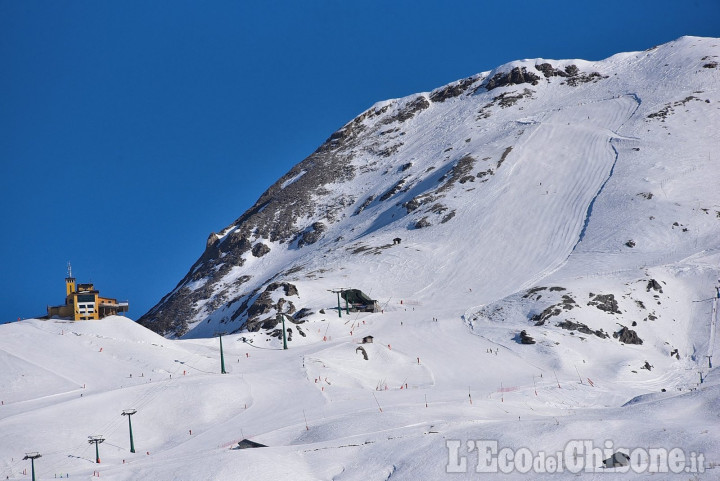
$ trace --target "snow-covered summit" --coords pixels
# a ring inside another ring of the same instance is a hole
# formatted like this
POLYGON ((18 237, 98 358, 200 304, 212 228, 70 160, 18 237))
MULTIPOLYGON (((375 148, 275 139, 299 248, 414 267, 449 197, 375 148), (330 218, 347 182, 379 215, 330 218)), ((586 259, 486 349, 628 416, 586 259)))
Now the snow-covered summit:
POLYGON ((473 304, 487 304, 535 284, 562 268, 576 275, 597 274, 596 264, 612 265, 608 270, 668 263, 717 246, 720 204, 716 188, 718 159, 712 155, 718 139, 718 39, 685 37, 644 52, 619 54, 599 62, 535 59, 516 61, 423 94, 378 103, 341 128, 313 153, 270 187, 250 209, 229 226, 210 236, 204 253, 172 292, 139 320, 142 324, 166 336, 207 336, 216 331, 272 330, 277 309, 292 313, 305 308, 316 311, 333 303, 325 289, 346 284, 369 290, 379 299, 414 297, 445 299, 460 290, 473 288, 473 304), (280 292, 291 283, 299 296, 280 292), (389 247, 397 236, 403 239, 401 247, 389 247))

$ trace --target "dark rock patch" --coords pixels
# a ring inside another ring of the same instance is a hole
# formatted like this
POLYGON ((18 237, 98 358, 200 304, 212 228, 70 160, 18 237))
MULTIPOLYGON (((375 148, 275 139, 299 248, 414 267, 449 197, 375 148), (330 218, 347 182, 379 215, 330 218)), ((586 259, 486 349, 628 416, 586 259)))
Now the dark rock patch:
POLYGON ((407 177, 400 180, 394 185, 390 189, 380 196, 379 200, 382 201, 388 200, 391 197, 401 191, 407 180, 407 177))
POLYGON ((531 97, 534 92, 532 90, 525 88, 522 93, 506 92, 494 98, 494 102, 502 108, 506 108, 510 107, 514 105, 520 100, 527 97, 531 97))
POLYGON ((453 83, 442 88, 432 92, 429 99, 433 102, 443 102, 451 98, 459 96, 465 92, 472 84, 476 82, 477 78, 473 77, 469 77, 453 83))
POLYGON ((409 169, 413 164, 412 162, 408 162, 399 167, 399 172, 403 172, 409 169))
POLYGON ((511 85, 517 85, 527 83, 534 85, 536 85, 541 78, 534 73, 526 71, 528 70, 524 67, 515 67, 508 72, 499 72, 481 86, 490 91, 496 88, 511 85))
POLYGON ((557 316, 562 313, 562 309, 556 305, 552 305, 543 310, 542 312, 531 317, 530 320, 534 322, 536 326, 540 326, 544 325, 546 321, 552 317, 557 316))
POLYGON ((433 213, 438 214, 445 212, 448 208, 444 205, 440 203, 435 203, 437 204, 432 205, 428 210, 433 213))
POLYGON ((458 181, 464 178, 471 177, 469 174, 473 169, 476 162, 476 159, 470 155, 465 155, 455 163, 455 164, 447 173, 440 177, 439 182, 445 182, 442 186, 437 189, 437 193, 441 193, 446 191, 452 187, 456 181, 458 181))
POLYGON ((523 294, 523 298, 527 298, 536 293, 547 289, 547 287, 535 287, 528 290, 524 296, 523 294))
POLYGON ((678 107, 683 106, 687 103, 691 101, 703 101, 696 97, 691 95, 681 100, 666 104, 663 108, 656 112, 652 113, 647 116, 648 119, 659 119, 662 123, 670 115, 674 113, 674 107, 678 107))
POLYGON ((430 106, 430 102, 423 96, 421 96, 408 103, 404 108, 400 109, 395 118, 398 122, 403 122, 413 117, 418 113, 426 109, 430 106))
POLYGON ((613 337, 617 339, 622 343, 629 344, 642 345, 643 341, 639 337, 635 331, 623 326, 618 332, 613 333, 613 337))
POLYGON ((452 210, 442 218, 440 222, 443 224, 451 220, 455 215, 455 210, 452 210))
POLYGON ((618 308, 617 302, 613 294, 608 294, 604 295, 600 294, 594 295, 590 293, 591 300, 586 304, 589 306, 594 306, 603 311, 613 314, 621 314, 621 312, 618 308))
POLYGON ((414 224, 414 229, 419 229, 431 226, 431 224, 427 219, 427 217, 423 217, 414 224))
POLYGON ((607 338, 608 336, 602 329, 598 330, 593 330, 583 323, 579 323, 568 320, 565 320, 555 325, 565 330, 576 331, 590 335, 594 335, 603 339, 607 338))
POLYGON ((315 243, 319 240, 326 229, 326 225, 321 222, 315 222, 307 229, 299 235, 298 243, 298 247, 302 247, 306 245, 310 245, 315 243))
POLYGON ((293 318, 296 320, 300 320, 313 314, 315 313, 310 309, 305 307, 296 312, 293 318))
POLYGON ((486 182, 488 179, 483 178, 487 176, 492 176, 494 173, 495 172, 491 169, 487 169, 489 170, 479 172, 476 175, 477 178, 483 179, 483 182, 486 182))
POLYGON ((375 197, 374 195, 371 195, 356 209, 353 215, 357 215, 361 213, 367 206, 371 204, 375 197))
POLYGON ((284 295, 290 297, 299 295, 298 291, 295 285, 287 282, 273 282, 267 286, 263 292, 259 294, 260 289, 256 291, 250 296, 246 300, 233 315, 232 320, 244 315, 248 318, 244 326, 251 332, 256 332, 261 329, 268 330, 275 328, 277 324, 276 316, 260 318, 269 313, 273 309, 277 312, 282 312, 291 315, 297 311, 293 302, 281 297, 275 304, 272 299, 272 294, 276 291, 282 289, 284 295))
POLYGON ((646 292, 649 292, 651 289, 660 292, 658 293, 663 293, 663 291, 662 287, 659 282, 654 279, 650 279, 646 287, 646 292))
POLYGON ((555 68, 549 63, 541 63, 543 64, 535 65, 535 67, 537 70, 542 72, 545 78, 553 77, 554 76, 567 77, 569 76, 565 71, 555 68))
POLYGON ((534 344, 537 342, 530 336, 529 336, 525 330, 523 330, 518 334, 520 335, 516 335, 515 340, 521 344, 530 345, 530 344, 534 344))
POLYGON ((378 149, 369 149, 371 153, 383 157, 388 157, 396 153, 404 144, 401 142, 391 145, 378 149))
POLYGON ((497 164, 496 169, 499 169, 502 164, 506 159, 510 152, 511 152, 513 148, 514 147, 510 146, 506 148, 497 164))
MULTIPOLYGON (((530 321, 534 322, 536 326, 541 326, 552 317, 560 315, 564 310, 568 311, 578 306, 571 296, 563 294, 561 302, 547 307, 541 313, 530 316, 530 321)), ((526 298, 532 295, 534 295, 541 290, 547 289, 544 287, 542 288, 534 288, 527 292, 523 297, 526 298)), ((541 295, 537 295, 536 300, 540 299, 541 295)))
POLYGON ((584 83, 596 82, 609 76, 603 76, 597 72, 592 72, 590 73, 583 73, 576 75, 571 75, 566 81, 567 85, 575 87, 584 83))
POLYGON ((254 246, 253 247, 251 252, 253 256, 258 258, 263 256, 270 252, 270 248, 265 244, 261 242, 259 243, 258 243, 254 246))
POLYGON ((474 182, 475 178, 473 175, 468 175, 459 179, 459 183, 462 184, 464 184, 468 182, 474 182))

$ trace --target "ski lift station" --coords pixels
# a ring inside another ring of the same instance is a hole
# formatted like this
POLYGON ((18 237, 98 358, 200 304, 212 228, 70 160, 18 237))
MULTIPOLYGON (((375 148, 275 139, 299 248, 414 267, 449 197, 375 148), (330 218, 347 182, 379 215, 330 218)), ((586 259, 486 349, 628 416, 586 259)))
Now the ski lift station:
POLYGON ((119 302, 114 298, 103 297, 99 295, 99 291, 95 289, 93 283, 83 284, 76 284, 76 280, 72 275, 71 265, 68 262, 68 275, 65 280, 66 288, 66 296, 64 305, 52 306, 47 306, 47 318, 62 318, 76 320, 95 320, 114 315, 128 311, 129 306, 128 302, 119 302))

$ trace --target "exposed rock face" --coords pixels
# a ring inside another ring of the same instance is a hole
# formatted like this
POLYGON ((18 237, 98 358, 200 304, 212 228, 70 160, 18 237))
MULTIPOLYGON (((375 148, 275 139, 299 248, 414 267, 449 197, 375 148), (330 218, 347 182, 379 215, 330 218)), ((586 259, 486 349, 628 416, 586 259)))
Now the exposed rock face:
POLYGON ((530 336, 529 336, 525 330, 524 330, 519 333, 519 342, 522 344, 527 344, 525 345, 534 344, 537 342, 530 336))
POLYGON ((277 318, 275 314, 269 315, 271 312, 292 314, 297 311, 292 301, 288 301, 282 296, 277 302, 273 302, 272 295, 278 290, 282 289, 285 296, 298 296, 297 288, 293 284, 285 283, 271 283, 259 297, 255 302, 251 304, 247 310, 247 319, 246 326, 249 331, 253 332, 257 331, 261 328, 267 330, 275 328, 278 323, 277 318))
POLYGON ((499 87, 529 83, 535 86, 541 78, 534 73, 526 71, 528 70, 524 67, 515 67, 509 72, 502 72, 495 74, 492 78, 488 80, 484 87, 489 91, 499 87))
MULTIPOLYGON (((307 248, 322 239, 329 225, 341 221, 336 213, 353 204, 355 199, 346 195, 333 196, 327 186, 351 181, 358 174, 353 161, 356 154, 353 149, 357 147, 364 135, 372 135, 370 125, 379 130, 382 124, 374 120, 382 115, 385 123, 407 120, 431 105, 425 97, 420 96, 390 116, 386 115, 391 106, 370 109, 334 133, 312 154, 293 168, 262 194, 255 204, 227 228, 208 237, 205 250, 176 288, 139 319, 139 323, 163 335, 179 337, 187 333, 190 319, 196 322, 219 306, 226 305, 229 311, 222 322, 242 320, 253 291, 238 295, 241 286, 252 279, 244 275, 231 284, 224 284, 221 279, 233 269, 244 266, 243 254, 249 252, 256 257, 269 255, 269 248, 264 242, 256 243, 260 239, 287 245, 297 239, 297 248, 307 248), (308 225, 299 224, 298 219, 316 219, 308 225), (202 288, 190 288, 192 283, 206 281, 202 288)), ((255 287, 261 279, 252 278, 255 287)))
POLYGON ((608 337, 608 336, 602 329, 598 330, 593 330, 586 325, 582 323, 573 322, 566 319, 565 321, 558 323, 557 326, 567 330, 576 331, 587 334, 591 334, 604 339, 608 337))
POLYGON ((254 257, 261 257, 270 252, 270 248, 265 244, 261 242, 260 242, 253 247, 251 252, 254 257))
POLYGON ((412 118, 419 112, 426 109, 430 106, 430 102, 423 96, 421 96, 409 103, 409 104, 397 114, 396 118, 399 122, 403 122, 412 118))
POLYGON ((321 222, 314 222, 310 227, 300 234, 298 242, 298 247, 313 244, 319 240, 326 228, 325 224, 321 222))
MULTIPOLYGON (((568 311, 578 306, 571 296, 566 294, 562 296, 562 302, 550 306, 545 309, 539 314, 534 315, 530 319, 537 326, 541 326, 552 317, 560 315, 563 311, 568 311)), ((523 297, 527 298, 540 291, 547 289, 544 287, 539 287, 529 291, 523 297)), ((559 289, 557 288, 550 288, 551 291, 559 289)))
POLYGON ((621 342, 627 344, 633 344, 640 345, 644 343, 639 337, 635 331, 623 326, 619 331, 613 333, 613 337, 617 339, 621 342))
POLYGON ((648 282, 646 290, 648 293, 651 289, 662 293, 663 291, 662 286, 654 279, 650 279, 648 282))
POLYGON ((419 229, 431 226, 431 224, 427 219, 427 217, 423 217, 414 224, 414 229, 419 229))
POLYGON ((387 200, 396 194, 401 191, 406 182, 406 178, 400 180, 392 187, 382 195, 380 196, 379 201, 383 201, 387 200))
POLYGON ((561 70, 553 67, 550 63, 543 63, 535 66, 536 69, 542 72, 546 79, 554 76, 567 77, 571 75, 569 72, 577 73, 577 67, 573 65, 568 66, 565 70, 561 70))
POLYGON ((613 294, 609 294, 603 295, 600 294, 594 295, 591 292, 590 296, 592 299, 588 303, 589 306, 594 306, 603 311, 610 313, 617 314, 622 314, 618 307, 618 304, 613 294))
POLYGON ((470 77, 448 85, 448 86, 436 90, 430 95, 430 100, 434 102, 443 102, 451 98, 459 96, 468 90, 477 79, 476 77, 470 77))

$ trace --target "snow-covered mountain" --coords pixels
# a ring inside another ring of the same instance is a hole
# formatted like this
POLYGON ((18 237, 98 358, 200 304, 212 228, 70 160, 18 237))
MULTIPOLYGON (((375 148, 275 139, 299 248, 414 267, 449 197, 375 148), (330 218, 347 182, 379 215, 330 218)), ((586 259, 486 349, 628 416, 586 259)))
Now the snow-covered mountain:
POLYGON ((123 480, 383 480, 494 479, 501 475, 480 473, 487 443, 512 449, 517 462, 502 479, 718 479, 720 444, 720 377, 716 365, 720 264, 720 39, 688 37, 642 52, 619 54, 603 61, 531 59, 514 62, 424 94, 379 103, 343 127, 275 184, 239 220, 209 238, 206 250, 175 289, 137 323, 118 316, 90 322, 29 320, 0 326, 0 478, 27 479, 31 469, 23 454, 38 450, 38 480, 62 476, 123 480), (379 302, 381 313, 336 311, 336 289, 357 287, 379 302), (601 469, 602 460, 617 452, 630 453, 632 468, 601 469), (288 350, 283 350, 275 313, 287 312, 288 350), (125 409, 137 409, 132 418, 136 453, 130 453, 125 409), (88 435, 103 435, 98 465, 88 435), (687 464, 670 464, 671 473, 652 471, 666 468, 676 448, 687 464), (243 438, 268 446, 260 449, 236 449, 243 438), (522 453, 533 455, 531 467, 519 462, 522 453), (222 357, 216 332, 225 332, 222 357), (665 461, 652 455, 652 450, 665 450, 665 461), (600 451, 588 458, 589 443, 600 451))
POLYGON ((643 268, 670 265, 693 254, 717 248, 720 229, 720 160, 717 156, 719 100, 717 39, 687 37, 643 52, 619 54, 600 62, 536 59, 517 61, 425 93, 378 103, 333 134, 320 148, 271 186, 250 209, 229 226, 209 236, 206 250, 179 284, 138 322, 168 337, 204 337, 217 331, 274 330, 276 312, 316 311, 334 303, 329 288, 358 287, 383 303, 408 297, 428 303, 447 302, 472 288, 473 296, 463 296, 458 306, 487 304, 553 279, 604 275, 624 271, 631 278, 646 276, 643 268))

